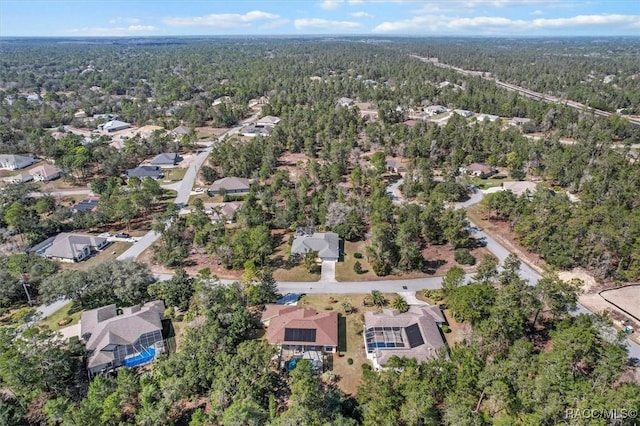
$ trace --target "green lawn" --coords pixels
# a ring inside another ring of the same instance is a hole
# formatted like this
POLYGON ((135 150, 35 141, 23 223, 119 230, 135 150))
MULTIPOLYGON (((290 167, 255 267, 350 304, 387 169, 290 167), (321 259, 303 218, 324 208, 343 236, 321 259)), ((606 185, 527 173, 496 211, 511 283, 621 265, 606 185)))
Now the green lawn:
POLYGON ((502 175, 497 175, 486 179, 482 179, 477 177, 468 177, 471 183, 479 188, 484 189, 501 186, 503 181, 508 180, 506 176, 502 175), (497 179, 495 177, 503 177, 497 179))
POLYGON ((55 331, 68 326, 73 325, 78 323, 82 314, 82 311, 75 311, 72 307, 74 302, 70 302, 48 317, 42 320, 38 325, 43 326, 55 331), (71 322, 61 326, 57 323, 66 317, 71 318, 71 322), (71 313, 69 312, 71 309, 71 313))
MULTIPOLYGON (((363 311, 378 309, 374 307, 364 307, 363 302, 366 294, 306 294, 298 303, 298 307, 308 307, 313 308, 320 312, 329 308, 336 311, 340 314, 339 323, 339 339, 338 354, 333 355, 332 370, 338 377, 338 387, 346 393, 354 396, 362 377, 362 364, 367 362, 362 332, 364 324, 363 311), (341 307, 344 300, 349 300, 358 311, 347 315, 341 307), (349 366, 348 359, 352 359, 353 363, 349 366)), ((396 297, 396 293, 383 293, 389 301, 396 297)))
POLYGON ((179 181, 183 179, 186 173, 187 169, 188 168, 170 168, 166 169, 162 169, 164 174, 165 175, 163 180, 168 181, 179 181))
POLYGON ((123 242, 117 241, 119 242, 113 242, 101 252, 96 254, 85 261, 74 263, 68 263, 64 262, 60 264, 63 269, 81 270, 85 271, 92 267, 111 259, 115 259, 127 250, 131 245, 131 243, 123 242))

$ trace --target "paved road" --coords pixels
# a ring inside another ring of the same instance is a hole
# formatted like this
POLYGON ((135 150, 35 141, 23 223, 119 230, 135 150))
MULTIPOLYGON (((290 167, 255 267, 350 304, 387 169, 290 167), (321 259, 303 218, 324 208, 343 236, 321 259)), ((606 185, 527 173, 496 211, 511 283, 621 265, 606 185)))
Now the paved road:
POLYGON ((29 193, 29 196, 34 198, 46 196, 65 196, 84 195, 88 195, 93 193, 89 188, 85 189, 62 190, 50 191, 43 191, 33 192, 29 193))
POLYGON ((49 305, 42 305, 38 307, 36 311, 41 315, 41 318, 45 318, 56 312, 62 308, 65 304, 69 303, 69 299, 61 299, 49 305))
MULTIPOLYGON (((221 136, 215 141, 201 151, 196 157, 192 164, 188 169, 180 182, 171 185, 171 188, 177 190, 177 195, 173 203, 181 205, 186 205, 191 194, 191 192, 199 170, 208 157, 213 147, 227 137, 231 135, 236 134, 244 127, 240 125, 235 127, 228 132, 221 136)), ((154 231, 150 231, 116 259, 121 260, 131 258, 136 259, 159 238, 160 234, 154 231)), ((257 114, 242 122, 243 124, 251 121, 257 118, 257 114)))

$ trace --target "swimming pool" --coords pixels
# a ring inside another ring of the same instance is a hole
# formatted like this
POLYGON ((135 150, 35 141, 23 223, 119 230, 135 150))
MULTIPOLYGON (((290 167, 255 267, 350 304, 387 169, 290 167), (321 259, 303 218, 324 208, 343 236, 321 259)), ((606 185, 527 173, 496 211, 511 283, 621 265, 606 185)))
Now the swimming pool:
POLYGON ((123 360, 123 365, 127 367, 134 367, 148 362, 152 360, 155 356, 155 348, 151 347, 146 349, 142 352, 132 357, 123 360))

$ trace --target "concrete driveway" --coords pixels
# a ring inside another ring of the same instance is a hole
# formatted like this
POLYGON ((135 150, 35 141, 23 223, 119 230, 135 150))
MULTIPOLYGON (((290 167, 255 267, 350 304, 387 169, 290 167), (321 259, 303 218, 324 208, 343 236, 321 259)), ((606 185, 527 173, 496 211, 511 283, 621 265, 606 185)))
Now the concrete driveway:
POLYGON ((72 337, 77 336, 75 337, 80 337, 80 323, 78 322, 79 323, 60 329, 59 331, 66 340, 70 339, 72 337))
POLYGON ((428 305, 428 303, 418 299, 416 296, 416 292, 412 292, 407 291, 403 292, 398 292, 398 294, 402 296, 407 302, 410 305, 428 305))
POLYGON ((320 282, 333 282, 331 283, 337 282, 335 277, 335 273, 336 261, 322 261, 320 282))

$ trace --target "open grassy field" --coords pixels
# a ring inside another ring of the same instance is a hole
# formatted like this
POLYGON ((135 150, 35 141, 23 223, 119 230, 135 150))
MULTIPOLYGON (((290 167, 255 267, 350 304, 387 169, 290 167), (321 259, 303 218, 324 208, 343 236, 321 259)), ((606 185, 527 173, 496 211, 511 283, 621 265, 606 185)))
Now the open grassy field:
MULTIPOLYGON (((307 294, 298 303, 298 307, 309 307, 321 311, 331 308, 340 314, 339 325, 339 338, 338 354, 333 355, 333 365, 332 369, 339 379, 337 385, 347 394, 355 395, 362 376, 362 364, 367 362, 362 333, 364 322, 363 313, 368 310, 375 310, 375 307, 365 307, 363 303, 366 294, 307 294), (341 303, 348 299, 357 311, 351 314, 345 314, 341 303), (348 359, 352 359, 353 363, 349 366, 348 359)), ((390 300, 397 295, 394 293, 384 293, 385 297, 390 300)))
POLYGON ((38 325, 45 327, 55 331, 67 326, 73 325, 78 323, 82 314, 82 310, 78 311, 72 310, 73 302, 70 302, 48 317, 44 318, 38 325), (62 319, 69 317, 72 321, 62 326, 58 324, 62 319))
POLYGON ((81 270, 85 271, 92 267, 109 260, 115 259, 127 250, 131 245, 131 243, 122 242, 118 241, 119 242, 113 242, 101 252, 96 254, 85 261, 74 263, 68 263, 64 262, 60 263, 62 269, 81 270))

